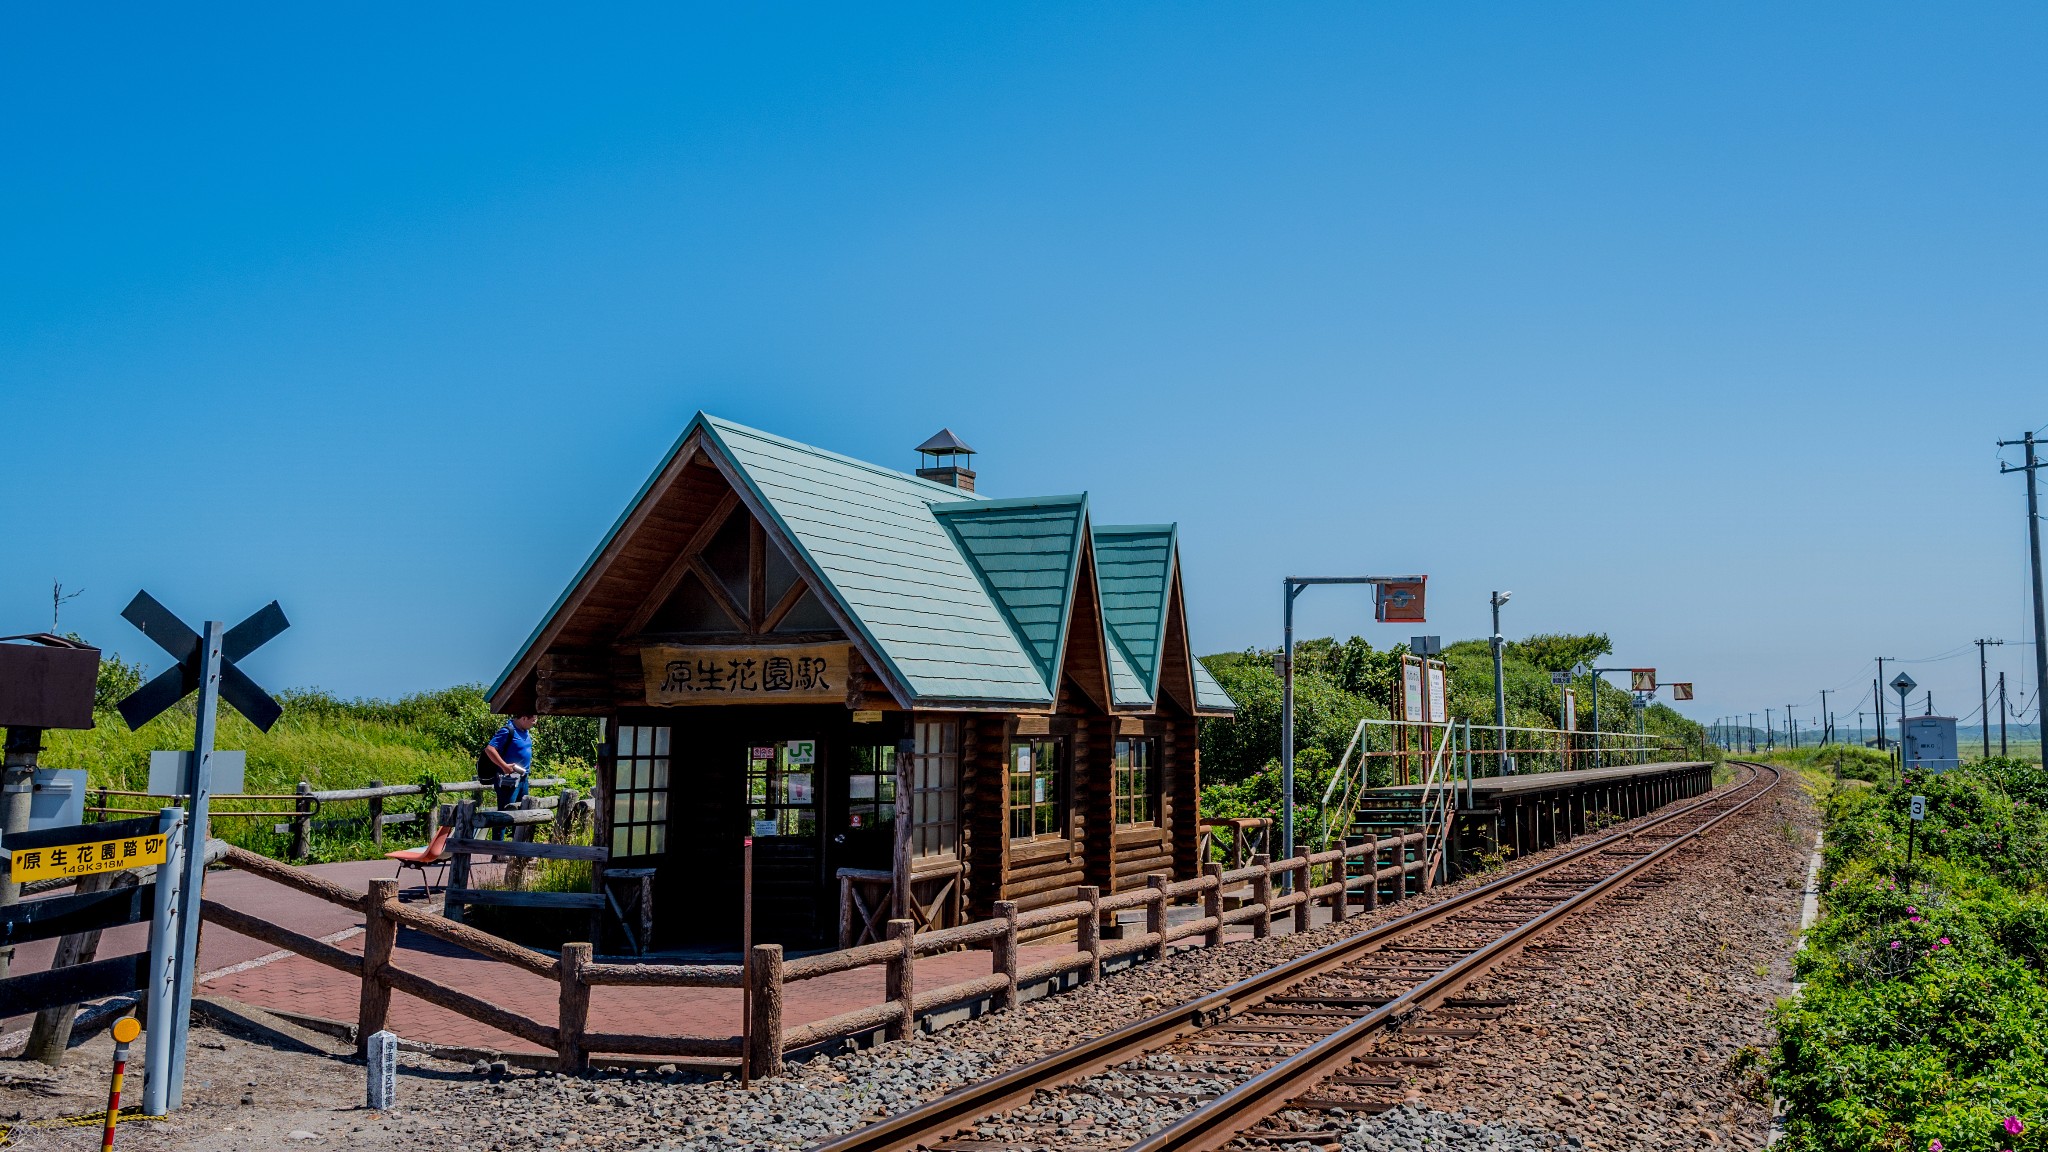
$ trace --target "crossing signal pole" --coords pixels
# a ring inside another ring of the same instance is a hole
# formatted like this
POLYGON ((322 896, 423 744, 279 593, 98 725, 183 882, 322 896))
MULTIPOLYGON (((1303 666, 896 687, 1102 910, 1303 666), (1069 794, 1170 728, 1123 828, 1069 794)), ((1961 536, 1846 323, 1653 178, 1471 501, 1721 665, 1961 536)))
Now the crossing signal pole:
MULTIPOLYGON (((2048 684, 2048 609, 2044 609, 2043 593, 2037 472, 2042 463, 2037 456, 2035 434, 2029 431, 2018 441, 1999 441, 2000 448, 2020 444, 2025 448, 2025 463, 2015 466, 2001 463, 2001 474, 2022 471, 2026 472, 2029 541, 2033 600, 2034 645, 2037 686, 2048 684)), ((2048 756, 2048 738, 2043 739, 2044 756, 2048 756)), ((2048 692, 2043 692, 2042 699, 2048 699, 2048 692)), ((2048 724, 2043 724, 2042 729, 2048 732, 2048 724)))

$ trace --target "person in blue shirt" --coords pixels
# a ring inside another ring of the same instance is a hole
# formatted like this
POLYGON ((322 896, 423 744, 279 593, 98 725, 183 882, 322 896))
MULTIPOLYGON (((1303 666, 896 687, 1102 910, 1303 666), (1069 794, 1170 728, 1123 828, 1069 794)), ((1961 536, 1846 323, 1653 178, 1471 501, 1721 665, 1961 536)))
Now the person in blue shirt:
POLYGON ((494 779, 489 782, 495 785, 498 809, 503 810, 525 798, 528 791, 528 776, 532 761, 532 727, 537 718, 534 714, 516 715, 497 731, 485 745, 479 760, 480 780, 486 770, 495 770, 494 779))

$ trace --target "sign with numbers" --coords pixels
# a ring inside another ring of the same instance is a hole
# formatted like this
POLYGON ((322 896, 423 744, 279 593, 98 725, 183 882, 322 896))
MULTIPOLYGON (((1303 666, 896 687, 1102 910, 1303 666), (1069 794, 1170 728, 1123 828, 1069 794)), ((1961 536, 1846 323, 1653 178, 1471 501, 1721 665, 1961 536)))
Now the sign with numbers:
POLYGON ((1910 801, 1910 819, 1917 822, 1924 821, 1926 814, 1926 799, 1924 795, 1913 795, 1910 801))
POLYGON ((157 828, 158 820, 154 818, 97 825, 85 825, 14 834, 8 838, 10 848, 9 875, 16 883, 110 872, 164 863, 167 856, 167 837, 157 828))
POLYGON ((660 706, 747 703, 843 703, 847 697, 850 646, 842 643, 759 648, 652 645, 641 650, 647 704, 660 706))

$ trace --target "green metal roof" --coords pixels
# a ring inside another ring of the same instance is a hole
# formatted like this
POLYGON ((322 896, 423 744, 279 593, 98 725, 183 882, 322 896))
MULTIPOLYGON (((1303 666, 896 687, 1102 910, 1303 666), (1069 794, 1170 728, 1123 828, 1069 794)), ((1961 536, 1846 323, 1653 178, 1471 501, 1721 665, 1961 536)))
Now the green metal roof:
POLYGON ((1092 533, 1095 564, 1105 630, 1113 647, 1118 648, 1139 686, 1144 703, 1157 698, 1160 657, 1165 638, 1170 584, 1176 549, 1176 525, 1095 526, 1092 533))
POLYGON ((1234 714, 1236 709, 1235 703, 1199 661, 1192 661, 1197 714, 1223 715, 1234 714))
POLYGON ((1049 695, 1055 692, 1070 618, 1083 537, 1087 522, 1087 501, 1084 494, 1058 497, 935 503, 930 510, 949 533, 1032 660, 1049 695))
MULTIPOLYGON (((823 580, 826 594, 912 700, 1043 707, 1053 703, 1072 616, 1084 533, 1090 533, 1086 495, 995 500, 698 413, 490 691, 495 699, 526 659, 689 438, 699 431, 725 459, 766 516, 823 580)), ((1092 532, 1114 704, 1128 707, 1154 701, 1176 542, 1173 525, 1101 528, 1092 532)), ((1202 711, 1231 710, 1227 695, 1196 665, 1197 702, 1202 711)))
POLYGON ((701 414, 697 419, 728 456, 786 537, 800 549, 883 661, 915 698, 1000 701, 1028 705, 1048 705, 1053 697, 1039 666, 933 509, 989 503, 974 494, 886 469, 701 414))

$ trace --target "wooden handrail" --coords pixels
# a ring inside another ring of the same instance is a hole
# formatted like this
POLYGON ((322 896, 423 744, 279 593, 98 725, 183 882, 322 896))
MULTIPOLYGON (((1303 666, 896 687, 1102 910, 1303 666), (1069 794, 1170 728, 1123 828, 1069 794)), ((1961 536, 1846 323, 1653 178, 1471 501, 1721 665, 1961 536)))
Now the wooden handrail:
POLYGON ((230 845, 220 859, 229 866, 253 873, 331 903, 361 909, 364 895, 260 854, 230 845))

